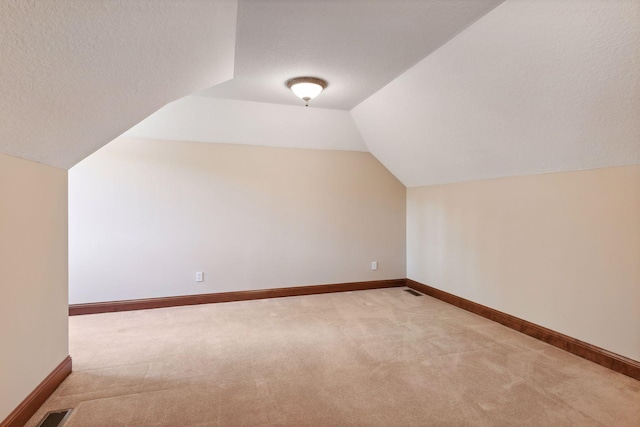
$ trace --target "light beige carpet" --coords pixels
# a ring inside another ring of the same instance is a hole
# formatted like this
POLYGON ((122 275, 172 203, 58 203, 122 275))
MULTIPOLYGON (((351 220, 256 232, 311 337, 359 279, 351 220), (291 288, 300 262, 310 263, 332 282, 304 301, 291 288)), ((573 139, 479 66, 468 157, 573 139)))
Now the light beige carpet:
POLYGON ((640 426, 640 382, 609 370, 487 320, 426 296, 415 297, 398 288, 70 317, 70 348, 75 370, 27 425, 35 426, 47 410, 74 407, 66 427, 118 426, 426 426, 472 425, 485 426, 640 426))

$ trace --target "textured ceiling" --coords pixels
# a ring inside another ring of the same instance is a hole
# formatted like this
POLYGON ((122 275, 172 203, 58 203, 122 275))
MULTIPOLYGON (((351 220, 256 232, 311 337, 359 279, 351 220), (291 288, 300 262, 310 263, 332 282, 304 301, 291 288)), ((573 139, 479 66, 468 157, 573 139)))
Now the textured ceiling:
POLYGON ((203 96, 297 105, 301 103, 285 86, 286 79, 303 75, 317 76, 327 80, 330 86, 311 103, 315 107, 349 110, 430 53, 499 4, 503 0, 393 0, 239 0, 235 72, 233 80, 201 92, 203 96))
POLYGON ((80 0, 0 1, 0 152, 66 169, 165 105, 160 111, 130 131, 136 136, 313 148, 369 150, 406 185, 414 186, 640 163, 640 0, 486 1, 456 0, 241 1, 240 6, 230 0, 105 0, 98 2, 80 0), (328 78, 330 87, 307 109, 283 86, 286 79, 304 73, 328 78), (213 88, 177 102, 169 102, 218 84, 213 88), (236 33, 236 12, 240 16, 236 33))
POLYGON ((556 1, 508 0, 351 111, 368 149, 408 187, 510 176, 595 168, 640 163, 640 0, 601 1, 570 0, 556 1))
POLYGON ((0 152, 14 156, 63 168, 68 168, 170 101, 229 79, 233 76, 237 3, 231 0, 205 1, 110 0, 96 1, 74 0, 12 0, 0 2, 0 93, 0 152))

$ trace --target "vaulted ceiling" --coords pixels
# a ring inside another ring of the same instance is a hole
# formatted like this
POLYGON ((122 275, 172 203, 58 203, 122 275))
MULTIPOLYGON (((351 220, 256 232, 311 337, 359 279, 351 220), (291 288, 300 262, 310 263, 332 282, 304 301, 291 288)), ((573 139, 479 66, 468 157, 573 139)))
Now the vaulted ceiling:
POLYGON ((640 163, 640 30, 640 0, 597 1, 593 0, 431 0, 417 1, 395 0, 238 0, 157 2, 153 0, 87 2, 80 0, 0 3, 0 52, 4 64, 0 69, 0 152, 60 167, 67 168, 129 129, 124 135, 132 137, 366 151, 370 151, 407 186, 413 186, 640 163), (307 108, 283 85, 288 78, 309 74, 327 79, 330 86, 307 108))
POLYGON ((415 186, 511 176, 607 167, 640 163, 640 12, 640 0, 606 2, 586 0, 508 0, 351 111, 368 149, 407 186, 415 186))
POLYGON ((170 101, 233 78, 235 45, 237 2, 227 0, 196 1, 118 0, 91 1, 79 0, 43 0, 31 1, 14 0, 0 2, 0 152, 62 168, 68 168, 110 141, 170 101))

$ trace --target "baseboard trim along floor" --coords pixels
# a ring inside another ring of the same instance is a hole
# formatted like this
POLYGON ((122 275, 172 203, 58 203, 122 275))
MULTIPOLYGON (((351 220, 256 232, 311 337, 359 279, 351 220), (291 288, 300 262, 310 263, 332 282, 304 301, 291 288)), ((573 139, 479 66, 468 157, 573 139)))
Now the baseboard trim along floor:
POLYGON ((12 412, 8 416, 5 420, 0 423, 0 427, 23 427, 42 405, 63 381, 72 371, 72 359, 68 355, 12 412))
POLYGON ((418 282, 410 279, 393 279, 387 280, 357 282, 241 291, 129 300, 78 304, 69 305, 69 316, 77 315, 148 309, 168 307, 274 298, 384 288, 405 286, 501 324, 593 362, 633 378, 640 380, 640 362, 625 357, 588 343, 516 317, 418 282))
POLYGON ((491 320, 547 343, 583 358, 638 380, 640 380, 640 362, 625 357, 574 338, 527 321, 446 292, 410 279, 406 279, 406 286, 430 296, 491 320))
POLYGON ((269 289, 240 291, 167 297, 131 300, 92 303, 76 304, 69 305, 69 316, 88 314, 136 310, 191 305, 250 300, 329 293, 405 286, 405 279, 399 279, 331 284, 269 289))

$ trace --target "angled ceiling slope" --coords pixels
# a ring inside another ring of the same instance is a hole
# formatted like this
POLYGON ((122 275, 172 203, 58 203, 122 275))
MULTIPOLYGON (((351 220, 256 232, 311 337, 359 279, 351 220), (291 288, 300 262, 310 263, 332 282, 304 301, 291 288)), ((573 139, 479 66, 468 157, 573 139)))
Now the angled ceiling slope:
POLYGON ((408 187, 513 176, 616 166, 640 163, 640 0, 600 1, 570 0, 558 1, 508 0, 382 89, 352 110, 352 115, 369 150, 408 187))
POLYGON ((295 148, 359 151, 368 151, 348 111, 293 106, 195 96, 188 96, 168 104, 126 132, 122 136, 131 138, 243 144, 295 148))
POLYGON ((86 1, 82 0, 43 0, 35 2, 12 1, 0 3, 0 56, 4 65, 0 69, 0 152, 62 168, 70 167, 170 101, 229 79, 233 77, 237 5, 235 0, 186 1, 124 0, 86 1))

